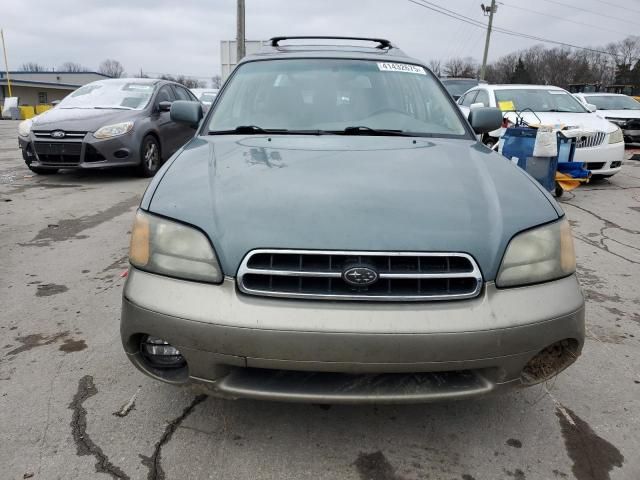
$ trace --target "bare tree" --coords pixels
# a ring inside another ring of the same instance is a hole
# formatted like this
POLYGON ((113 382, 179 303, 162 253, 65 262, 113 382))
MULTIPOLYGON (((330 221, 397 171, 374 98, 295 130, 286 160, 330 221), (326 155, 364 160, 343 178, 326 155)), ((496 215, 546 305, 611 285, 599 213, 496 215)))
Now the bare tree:
POLYGON ((428 64, 429 67, 433 74, 439 77, 440 77, 442 73, 442 69, 441 62, 440 60, 430 60, 428 64))
POLYGON ((214 75, 212 78, 212 87, 215 88, 220 88, 222 84, 222 80, 220 75, 214 75))
POLYGON ((90 71, 90 69, 78 63, 67 61, 69 62, 65 62, 58 67, 58 70, 64 72, 85 72, 90 71))
POLYGON ((106 59, 99 65, 98 71, 103 74, 113 78, 118 78, 122 77, 124 73, 124 69, 122 65, 119 61, 112 59, 106 59))
POLYGON ((21 71, 28 72, 42 72, 46 71, 46 68, 40 64, 39 64, 35 62, 28 62, 23 64, 22 64, 19 70, 21 71))
POLYGON ((200 88, 204 87, 204 82, 181 75, 174 76, 170 74, 164 74, 160 76, 161 79, 166 80, 172 81, 183 85, 188 88, 200 88))
POLYGON ((443 73, 448 77, 465 77, 469 78, 476 77, 478 72, 478 66, 476 61, 470 57, 466 57, 464 58, 454 58, 450 59, 444 64, 443 73))

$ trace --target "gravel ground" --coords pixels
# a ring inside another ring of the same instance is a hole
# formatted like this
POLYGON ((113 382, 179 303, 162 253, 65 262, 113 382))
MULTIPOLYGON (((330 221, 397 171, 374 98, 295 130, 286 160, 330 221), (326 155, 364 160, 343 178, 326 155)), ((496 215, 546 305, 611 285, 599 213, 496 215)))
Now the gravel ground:
POLYGON ((17 122, 0 121, 0 462, 2 479, 84 479, 88 478, 153 479, 361 479, 384 480, 437 479, 570 479, 587 480, 640 478, 640 179, 640 161, 628 160, 619 175, 566 194, 561 202, 574 228, 581 281, 587 298, 587 341, 581 360, 549 384, 476 401, 407 406, 319 406, 208 398, 150 380, 135 370, 125 357, 119 341, 119 311, 128 240, 133 213, 147 182, 124 170, 36 176, 26 168, 17 149, 17 122))

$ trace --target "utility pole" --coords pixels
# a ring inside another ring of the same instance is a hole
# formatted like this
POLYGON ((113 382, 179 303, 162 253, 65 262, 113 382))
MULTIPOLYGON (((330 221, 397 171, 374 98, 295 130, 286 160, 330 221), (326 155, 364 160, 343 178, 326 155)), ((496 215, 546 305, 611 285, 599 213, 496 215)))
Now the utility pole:
POLYGON ((497 11, 497 8, 495 0, 492 0, 490 6, 481 5, 482 10, 484 14, 489 16, 488 26, 486 36, 483 58, 480 75, 480 80, 485 80, 486 69, 492 26, 494 13, 497 11))
POLYGON ((236 64, 245 56, 245 0, 237 0, 237 33, 236 37, 237 49, 237 55, 236 64))
POLYGON ((2 45, 4 58, 5 67, 7 78, 9 97, 12 97, 12 93, 10 77, 7 59, 5 43, 4 38, 3 31, 4 30, 0 29, 0 37, 2 41, 2 45))

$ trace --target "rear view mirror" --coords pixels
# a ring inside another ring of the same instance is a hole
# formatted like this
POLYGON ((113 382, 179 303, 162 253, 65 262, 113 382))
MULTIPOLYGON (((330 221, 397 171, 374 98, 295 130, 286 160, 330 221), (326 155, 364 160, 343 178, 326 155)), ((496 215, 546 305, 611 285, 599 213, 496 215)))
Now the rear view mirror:
POLYGON ((587 103, 585 106, 588 111, 592 113, 597 111, 597 107, 596 105, 587 103))
POLYGON ((503 120, 503 113, 498 108, 488 107, 479 107, 471 110, 470 111, 468 119, 475 133, 480 134, 486 133, 501 128, 503 120))
POLYGON ((162 112, 168 111, 172 110, 171 109, 172 102, 168 101, 160 101, 158 105, 158 110, 162 112))
POLYGON ((172 121, 190 124, 191 125, 198 125, 203 116, 202 106, 200 102, 194 101, 176 100, 171 104, 170 111, 170 117, 172 121))

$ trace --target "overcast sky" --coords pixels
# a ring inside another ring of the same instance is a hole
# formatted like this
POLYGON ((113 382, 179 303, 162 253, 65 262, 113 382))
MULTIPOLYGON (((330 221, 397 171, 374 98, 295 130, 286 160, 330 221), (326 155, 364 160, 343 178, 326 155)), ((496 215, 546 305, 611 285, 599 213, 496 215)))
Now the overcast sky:
MULTIPOLYGON (((66 61, 74 61, 95 70, 102 59, 111 58, 119 60, 130 75, 139 72, 182 74, 208 78, 220 71, 220 40, 235 38, 236 0, 47 0, 8 1, 0 16, 0 27, 4 28, 10 69, 15 70, 24 62, 35 61, 51 69, 66 61)), ((485 34, 483 30, 431 11, 405 0, 246 0, 246 39, 263 39, 282 34, 300 34, 376 36, 389 38, 411 55, 425 61, 458 56, 471 56, 481 60, 485 34)), ((598 46, 640 32, 640 0, 540 0, 536 1, 502 0, 495 18, 495 26, 583 46, 598 46), (535 10, 547 15, 535 14, 521 9, 535 10), (575 5, 574 9, 557 3, 575 5), (591 26, 567 22, 567 19, 591 26)), ((490 60, 510 52, 533 45, 534 41, 494 34, 490 51, 490 60)), ((430 0, 435 3, 485 22, 479 3, 491 0, 430 0)))

